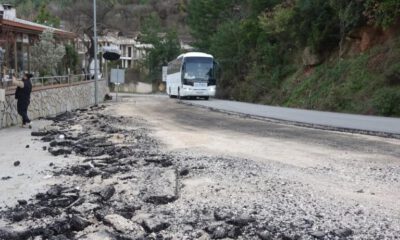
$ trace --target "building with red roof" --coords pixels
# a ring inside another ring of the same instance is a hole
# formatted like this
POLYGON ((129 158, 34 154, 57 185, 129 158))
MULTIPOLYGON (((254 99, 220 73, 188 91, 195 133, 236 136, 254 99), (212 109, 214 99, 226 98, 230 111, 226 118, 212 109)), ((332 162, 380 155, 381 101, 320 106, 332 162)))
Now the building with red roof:
POLYGON ((39 36, 44 30, 49 29, 54 32, 54 36, 57 42, 66 43, 72 43, 75 37, 74 33, 40 24, 18 18, 16 15, 16 9, 7 4, 0 4, 0 52, 1 76, 6 76, 15 73, 29 72, 32 70, 30 62, 31 52, 31 48, 34 43, 39 40, 39 36))

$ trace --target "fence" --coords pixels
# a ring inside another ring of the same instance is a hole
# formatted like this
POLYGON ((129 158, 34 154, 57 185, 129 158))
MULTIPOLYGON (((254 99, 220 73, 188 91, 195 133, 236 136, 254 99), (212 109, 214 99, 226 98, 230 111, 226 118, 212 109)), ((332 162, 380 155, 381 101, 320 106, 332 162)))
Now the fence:
MULTIPOLYGON (((59 76, 41 77, 37 77, 31 78, 31 80, 33 87, 40 87, 56 85, 69 85, 90 80, 90 75, 81 74, 79 75, 69 75, 59 76)), ((0 81, 0 89, 12 90, 16 88, 15 87, 10 80, 6 81, 0 81)))
POLYGON ((32 78, 31 81, 33 86, 36 87, 47 86, 63 84, 67 84, 69 85, 74 83, 86 81, 90 79, 89 75, 81 74, 79 75, 70 75, 60 76, 42 77, 32 78))

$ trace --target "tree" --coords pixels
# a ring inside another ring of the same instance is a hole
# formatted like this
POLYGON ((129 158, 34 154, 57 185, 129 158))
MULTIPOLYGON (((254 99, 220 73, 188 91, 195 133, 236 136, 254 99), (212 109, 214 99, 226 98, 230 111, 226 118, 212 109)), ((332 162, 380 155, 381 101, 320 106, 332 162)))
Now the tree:
POLYGON ((60 26, 60 19, 57 17, 52 15, 47 9, 47 8, 45 4, 43 4, 40 9, 38 14, 35 20, 35 22, 49 26, 57 28, 60 26))
POLYGON ((365 23, 365 20, 363 14, 365 10, 362 1, 344 0, 330 0, 331 7, 335 10, 338 20, 339 27, 340 31, 339 33, 340 37, 339 46, 339 57, 341 57, 343 53, 343 46, 345 39, 349 32, 365 23))
MULTIPOLYGON (((96 10, 97 24, 97 32, 99 36, 106 34, 110 29, 113 31, 119 31, 125 34, 137 30, 140 17, 149 15, 152 10, 150 6, 136 5, 140 3, 134 1, 120 0, 97 0, 96 10)), ((77 34, 77 36, 86 48, 86 67, 89 71, 89 63, 93 61, 94 57, 93 6, 92 1, 72 0, 62 0, 62 7, 58 15, 60 15, 66 24, 66 28, 77 34)))
POLYGON ((248 3, 246 3, 250 6, 251 16, 256 18, 257 17, 263 12, 267 10, 267 9, 271 9, 276 5, 281 3, 282 4, 286 4, 284 3, 289 1, 287 0, 284 1, 280 0, 247 0, 248 3))
MULTIPOLYGON (((86 61, 86 68, 89 72, 90 64, 94 59, 94 42, 93 35, 94 37, 93 26, 93 6, 92 1, 70 0, 63 0, 62 3, 63 7, 60 13, 59 13, 66 22, 68 29, 77 34, 77 36, 86 48, 86 55, 85 53, 86 61)), ((109 23, 110 20, 116 18, 112 12, 114 1, 99 0, 96 2, 97 26, 98 34, 101 35, 108 29, 113 27, 109 23)))
POLYGON ((145 22, 144 26, 142 30, 143 34, 141 41, 147 44, 151 44, 153 47, 147 50, 147 54, 145 62, 149 70, 150 74, 151 81, 158 80, 161 72, 162 66, 166 64, 170 61, 176 58, 180 53, 180 45, 176 31, 172 30, 168 30, 165 34, 161 34, 162 30, 158 17, 152 14, 145 22))
POLYGON ((65 46, 65 50, 66 52, 64 57, 62 61, 63 61, 63 65, 67 71, 68 73, 68 69, 73 72, 77 70, 79 57, 78 54, 73 45, 68 44, 66 45, 65 46))
POLYGON ((17 11, 18 17, 28 20, 32 21, 35 19, 36 11, 34 4, 32 1, 33 0, 28 0, 17 6, 17 11))
POLYGON ((222 69, 224 69, 223 74, 223 78, 217 83, 222 89, 226 89, 232 86, 237 85, 237 83, 243 75, 246 68, 246 63, 242 60, 247 57, 246 49, 243 45, 242 32, 240 28, 240 23, 237 21, 230 21, 223 24, 219 27, 217 32, 214 34, 210 40, 210 51, 221 65, 222 69))
POLYGON ((32 62, 33 68, 37 71, 39 71, 40 75, 45 75, 49 74, 57 68, 57 66, 61 61, 64 56, 66 51, 64 46, 56 43, 54 39, 52 30, 45 30, 40 36, 40 40, 32 48, 32 62))
POLYGON ((212 0, 193 0, 189 2, 188 9, 188 24, 190 28, 192 36, 194 37, 196 41, 195 43, 198 48, 202 50, 206 50, 210 48, 210 41, 213 35, 217 30, 218 27, 224 22, 231 19, 234 14, 235 10, 235 6, 238 0, 220 0, 216 1, 212 0))
POLYGON ((294 14, 290 23, 292 35, 293 40, 295 40, 299 48, 310 46, 314 52, 319 53, 325 52, 333 49, 337 47, 340 41, 340 28, 338 16, 328 1, 322 0, 297 0, 294 9, 294 14))

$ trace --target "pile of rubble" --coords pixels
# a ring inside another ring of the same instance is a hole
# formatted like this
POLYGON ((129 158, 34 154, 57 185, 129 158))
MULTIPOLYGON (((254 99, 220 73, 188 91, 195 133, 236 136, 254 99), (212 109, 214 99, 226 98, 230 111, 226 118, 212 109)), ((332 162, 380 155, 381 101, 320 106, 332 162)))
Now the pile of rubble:
POLYGON ((26 229, 18 230, 0 229, 0 239, 29 239, 33 237, 37 239, 70 239, 87 236, 90 240, 90 234, 86 233, 77 234, 90 226, 94 228, 104 224, 106 229, 98 234, 121 239, 134 239, 151 235, 151 233, 158 232, 169 227, 169 223, 151 218, 143 219, 136 224, 130 221, 136 210, 140 210, 143 203, 152 205, 165 204, 177 200, 177 188, 176 169, 173 165, 171 156, 159 152, 157 142, 148 135, 148 130, 142 127, 143 123, 139 120, 120 118, 98 113, 106 107, 102 106, 89 109, 81 109, 74 112, 68 112, 53 118, 47 119, 54 121, 50 128, 36 132, 32 132, 32 136, 48 143, 48 147, 42 148, 54 156, 62 156, 66 158, 72 153, 86 158, 79 164, 75 164, 60 170, 55 166, 54 175, 70 179, 65 184, 52 186, 47 192, 38 194, 28 202, 20 199, 17 206, 2 212, 2 217, 14 224, 30 226, 26 229), (143 189, 133 202, 124 202, 119 199, 125 192, 116 193, 116 186, 122 181, 126 184, 134 177, 136 171, 143 179, 143 189), (96 189, 91 189, 91 184, 86 185, 88 179, 95 180, 96 189), (103 186, 106 180, 110 180, 110 184, 103 186), (149 172, 143 172, 143 168, 147 168, 149 172), (123 126, 134 129, 126 130, 123 126), (131 237, 123 237, 129 233, 131 237), (78 181, 77 185, 71 184, 78 181), (78 126, 78 130, 73 129, 78 126))

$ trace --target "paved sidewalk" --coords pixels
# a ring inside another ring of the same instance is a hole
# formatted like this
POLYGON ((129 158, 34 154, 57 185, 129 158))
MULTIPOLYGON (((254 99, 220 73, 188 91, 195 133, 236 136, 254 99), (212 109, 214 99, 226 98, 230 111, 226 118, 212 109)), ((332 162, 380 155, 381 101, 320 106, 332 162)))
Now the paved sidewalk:
POLYGON ((266 118, 291 122, 297 125, 311 126, 321 128, 354 132, 391 136, 396 135, 400 138, 400 118, 396 118, 369 116, 350 114, 317 111, 298 109, 261 105, 239 102, 213 99, 209 101, 184 101, 184 103, 210 108, 210 109, 237 113, 266 118))
MULTIPOLYGON (((0 130, 0 207, 11 206, 16 204, 18 200, 23 199, 27 200, 48 184, 54 184, 58 182, 57 178, 49 175, 51 170, 50 163, 54 163, 55 166, 62 166, 74 161, 73 156, 65 159, 63 156, 57 157, 52 156, 49 152, 43 150, 43 146, 47 146, 49 144, 35 140, 31 135, 31 129, 15 127, 0 130), (13 166, 16 161, 20 162, 20 166, 13 166)), ((50 122, 44 121, 35 121, 33 124, 33 130, 46 126, 50 122)))

